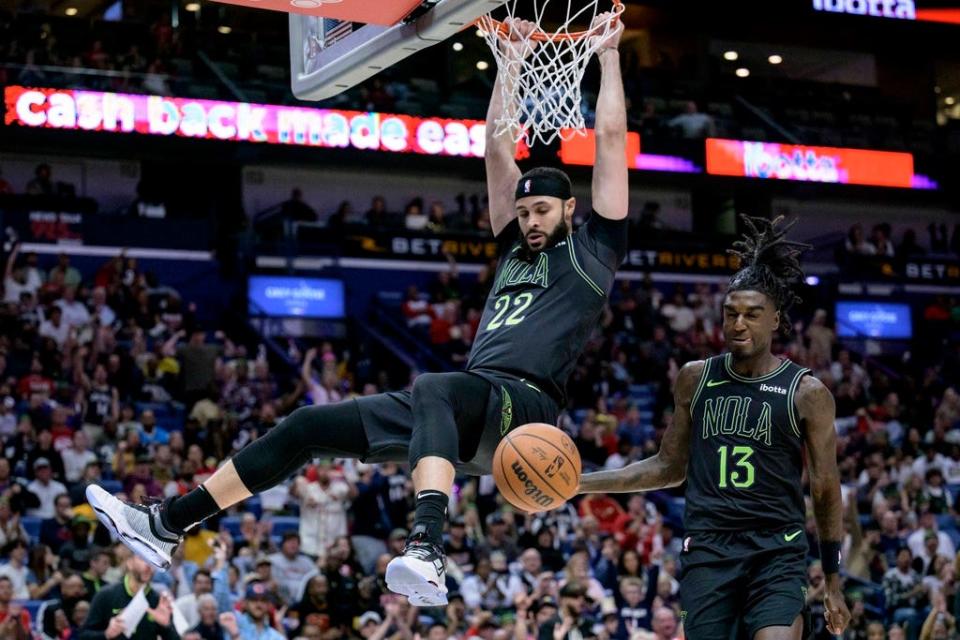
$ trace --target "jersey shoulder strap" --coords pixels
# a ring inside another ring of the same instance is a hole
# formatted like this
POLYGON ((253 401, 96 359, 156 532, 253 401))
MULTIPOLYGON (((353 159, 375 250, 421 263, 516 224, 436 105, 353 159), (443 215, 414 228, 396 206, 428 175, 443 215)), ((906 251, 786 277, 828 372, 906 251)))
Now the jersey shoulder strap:
POLYGON ((704 388, 711 381, 711 369, 716 367, 713 366, 718 357, 717 355, 706 359, 704 365, 701 375, 692 398, 689 411, 692 417, 694 412, 697 402, 704 388))
POLYGON ((789 366, 783 373, 780 379, 786 384, 787 392, 786 398, 788 415, 791 428, 796 436, 801 437, 803 425, 795 405, 795 397, 796 391, 803 377, 811 373, 810 369, 802 366, 790 361, 789 366))

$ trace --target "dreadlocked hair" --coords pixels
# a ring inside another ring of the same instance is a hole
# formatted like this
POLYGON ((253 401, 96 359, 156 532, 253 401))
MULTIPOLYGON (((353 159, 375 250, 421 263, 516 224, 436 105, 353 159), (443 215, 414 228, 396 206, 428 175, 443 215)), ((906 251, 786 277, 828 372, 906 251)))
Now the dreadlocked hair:
POLYGON ((740 258, 741 268, 732 276, 727 291, 750 290, 759 291, 771 298, 780 314, 780 331, 788 336, 792 328, 788 312, 793 305, 802 301, 795 291, 796 287, 804 281, 804 275, 799 262, 800 255, 812 245, 786 240, 786 234, 799 220, 795 219, 781 227, 784 216, 779 216, 772 220, 740 214, 748 230, 741 240, 734 243, 727 252, 740 258))

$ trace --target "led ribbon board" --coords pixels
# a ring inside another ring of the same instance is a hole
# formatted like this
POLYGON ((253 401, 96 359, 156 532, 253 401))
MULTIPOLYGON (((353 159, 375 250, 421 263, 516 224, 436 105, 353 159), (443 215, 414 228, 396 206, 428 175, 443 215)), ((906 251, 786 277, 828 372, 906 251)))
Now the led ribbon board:
POLYGON ((706 149, 707 173, 715 175, 842 184, 911 188, 915 186, 913 154, 908 153, 756 142, 721 139, 708 139, 706 149))

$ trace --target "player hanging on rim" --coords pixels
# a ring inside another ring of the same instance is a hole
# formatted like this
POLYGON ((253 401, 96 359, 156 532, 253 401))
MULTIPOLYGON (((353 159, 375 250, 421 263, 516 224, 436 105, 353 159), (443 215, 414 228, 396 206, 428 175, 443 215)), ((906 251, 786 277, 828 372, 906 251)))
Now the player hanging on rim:
MULTIPOLYGON (((148 506, 126 504, 94 485, 86 493, 100 520, 138 554, 163 569, 186 531, 215 514, 285 480, 314 457, 350 457, 372 462, 410 462, 416 494, 415 521, 403 555, 392 560, 385 577, 390 590, 408 596, 413 605, 440 605, 448 601, 441 536, 456 469, 475 476, 489 473, 493 453, 503 433, 530 422, 555 423, 564 400, 566 381, 599 319, 626 251, 628 180, 625 156, 626 114, 618 51, 621 23, 598 45, 602 79, 596 110, 596 159, 592 188, 594 211, 580 230, 570 231, 575 204, 569 178, 559 170, 539 168, 522 175, 515 162, 515 131, 495 137, 493 123, 504 115, 499 83, 494 89, 489 109, 486 162, 491 225, 500 249, 500 262, 465 372, 420 375, 410 391, 380 394, 331 405, 301 408, 225 463, 210 479, 186 495, 148 506)), ((517 40, 535 27, 531 22, 515 21, 511 39, 503 44, 510 55, 521 56, 532 51, 517 40)), ((603 14, 593 24, 612 19, 610 14, 603 14)))
POLYGON ((805 533, 805 507, 802 492, 803 448, 806 444, 811 491, 827 588, 825 598, 827 627, 834 634, 841 634, 850 620, 839 579, 840 547, 843 536, 840 482, 836 459, 835 402, 828 389, 805 368, 771 354, 773 333, 790 331, 789 308, 799 300, 794 290, 804 277, 797 259, 806 246, 785 239, 790 226, 779 228, 780 219, 743 218, 750 232, 731 251, 740 257, 742 268, 732 277, 723 306, 723 330, 728 354, 685 364, 676 379, 674 421, 664 434, 659 454, 616 471, 583 474, 580 489, 581 493, 648 491, 677 486, 687 479, 684 546, 682 553, 681 596, 686 637, 702 640, 727 640, 731 629, 739 623, 753 640, 800 640, 805 607, 807 539, 805 533))

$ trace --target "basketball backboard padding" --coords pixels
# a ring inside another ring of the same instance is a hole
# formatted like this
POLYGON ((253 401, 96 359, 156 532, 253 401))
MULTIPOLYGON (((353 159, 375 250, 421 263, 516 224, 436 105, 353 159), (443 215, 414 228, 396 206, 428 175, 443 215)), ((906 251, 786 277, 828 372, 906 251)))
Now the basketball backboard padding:
POLYGON ((388 1, 352 0, 214 0, 218 2, 259 9, 263 9, 303 15, 330 18, 343 21, 388 26, 398 23, 421 4, 423 0, 392 0, 388 1))
POLYGON ((308 63, 305 53, 309 48, 311 35, 311 21, 316 22, 316 18, 291 13, 289 17, 291 53, 291 84, 294 95, 301 100, 324 100, 343 92, 415 53, 449 38, 475 22, 478 18, 503 5, 504 0, 440 0, 434 7, 413 21, 386 26, 367 24, 313 54, 308 63))

